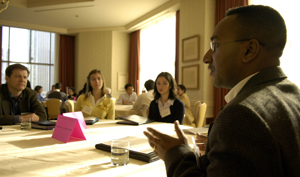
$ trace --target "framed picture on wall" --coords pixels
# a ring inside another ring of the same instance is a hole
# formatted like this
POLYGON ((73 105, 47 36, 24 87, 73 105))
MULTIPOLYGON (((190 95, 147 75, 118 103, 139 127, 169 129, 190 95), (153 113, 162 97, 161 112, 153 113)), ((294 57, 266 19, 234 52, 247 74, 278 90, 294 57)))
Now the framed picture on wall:
POLYGON ((128 73, 126 72, 118 72, 118 75, 117 80, 118 80, 117 85, 118 91, 125 91, 125 88, 124 88, 128 81, 128 73))
POLYGON ((191 37, 183 39, 182 42, 182 62, 186 62, 199 60, 199 35, 196 35, 191 37))
POLYGON ((182 83, 186 88, 187 89, 199 89, 199 66, 197 63, 196 65, 184 66, 182 68, 182 83))

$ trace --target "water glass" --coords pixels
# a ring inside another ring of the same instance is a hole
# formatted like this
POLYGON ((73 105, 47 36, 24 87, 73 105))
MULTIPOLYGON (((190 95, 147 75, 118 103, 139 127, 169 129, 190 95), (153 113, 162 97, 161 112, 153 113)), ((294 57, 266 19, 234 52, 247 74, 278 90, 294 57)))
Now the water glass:
POLYGON ((21 118, 20 121, 20 126, 21 130, 31 130, 31 118, 21 118))
POLYGON ((116 166, 123 166, 128 164, 129 160, 129 150, 130 142, 128 140, 122 139, 113 139, 111 143, 111 163, 116 166))

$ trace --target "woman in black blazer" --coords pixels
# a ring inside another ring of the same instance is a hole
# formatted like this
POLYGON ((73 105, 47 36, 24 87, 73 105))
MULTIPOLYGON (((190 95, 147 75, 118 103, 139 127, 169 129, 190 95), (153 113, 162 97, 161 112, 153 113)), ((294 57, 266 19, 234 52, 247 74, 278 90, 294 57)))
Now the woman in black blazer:
POLYGON ((174 123, 174 121, 178 120, 181 124, 184 116, 184 104, 178 99, 177 98, 175 90, 176 86, 176 83, 174 79, 170 73, 166 72, 161 72, 157 77, 155 81, 154 94, 154 100, 150 103, 149 114, 148 118, 157 122, 163 122, 174 123))

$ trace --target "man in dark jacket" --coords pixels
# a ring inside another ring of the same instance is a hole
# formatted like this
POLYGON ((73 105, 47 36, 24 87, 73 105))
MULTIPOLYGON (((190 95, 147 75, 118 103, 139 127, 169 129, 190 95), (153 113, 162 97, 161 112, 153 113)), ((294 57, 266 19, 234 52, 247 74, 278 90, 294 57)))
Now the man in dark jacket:
POLYGON ((223 108, 214 122, 210 127, 207 142, 205 155, 196 158, 193 151, 187 144, 187 140, 176 122, 175 127, 178 138, 171 137, 163 134, 151 128, 145 134, 149 139, 150 145, 155 148, 155 153, 164 160, 168 176, 266 176, 300 176, 300 100, 300 90, 295 84, 289 81, 279 66, 281 57, 286 41, 286 28, 284 20, 276 10, 269 7, 256 5, 236 8, 228 11, 225 18, 216 26, 211 39, 211 48, 203 58, 203 62, 207 64, 215 86, 231 89, 225 98, 228 104, 223 108))
POLYGON ((5 74, 6 84, 2 84, 0 87, 0 107, 1 105, 0 114, 0 125, 9 125, 19 123, 21 118, 32 118, 32 122, 36 122, 40 120, 46 120, 47 116, 44 107, 39 102, 37 98, 37 92, 26 87, 27 83, 27 79, 29 75, 29 71, 28 68, 20 64, 15 64, 7 67, 5 74), (21 115, 21 113, 27 113, 27 115, 21 115))

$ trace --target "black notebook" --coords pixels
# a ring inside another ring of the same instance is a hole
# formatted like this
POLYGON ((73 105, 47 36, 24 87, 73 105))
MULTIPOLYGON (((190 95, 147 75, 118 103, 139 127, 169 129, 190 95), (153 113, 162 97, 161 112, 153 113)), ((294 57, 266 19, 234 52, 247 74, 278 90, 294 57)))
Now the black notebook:
POLYGON ((135 125, 139 125, 149 123, 154 121, 148 119, 148 118, 137 115, 128 115, 126 116, 120 116, 117 118, 124 120, 122 121, 118 121, 117 124, 124 124, 135 125))
MULTIPOLYGON (((150 163, 151 162, 153 162, 159 160, 159 158, 153 151, 153 150, 148 143, 148 139, 143 135, 144 136, 131 136, 123 138, 121 139, 126 139, 130 141, 129 156, 131 158, 139 160, 150 163)), ((96 149, 103 150, 109 152, 111 152, 111 141, 107 141, 109 142, 105 142, 97 144, 95 146, 96 149)))
POLYGON ((91 117, 86 117, 84 118, 85 120, 86 125, 92 125, 98 121, 99 119, 100 118, 89 116, 91 117))
POLYGON ((47 130, 51 130, 55 128, 56 122, 49 121, 45 120, 47 121, 32 122, 32 123, 31 127, 37 129, 47 130))

